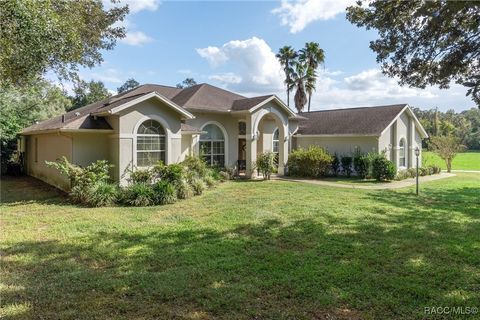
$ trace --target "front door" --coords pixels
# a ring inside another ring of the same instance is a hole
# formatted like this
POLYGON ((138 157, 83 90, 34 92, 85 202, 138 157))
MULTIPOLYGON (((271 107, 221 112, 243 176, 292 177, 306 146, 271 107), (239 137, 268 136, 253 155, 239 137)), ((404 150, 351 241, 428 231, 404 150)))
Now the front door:
POLYGON ((241 172, 245 172, 246 168, 246 139, 239 139, 238 142, 238 167, 239 173, 241 172))

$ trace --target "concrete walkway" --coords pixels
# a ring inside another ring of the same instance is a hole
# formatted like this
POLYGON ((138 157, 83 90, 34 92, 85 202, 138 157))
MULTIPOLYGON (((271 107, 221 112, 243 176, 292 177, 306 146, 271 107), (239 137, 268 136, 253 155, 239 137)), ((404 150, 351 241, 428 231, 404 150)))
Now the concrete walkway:
MULTIPOLYGON (((284 176, 272 176, 272 180, 279 180, 299 182, 342 188, 361 189, 377 190, 388 189, 397 189, 415 185, 416 181, 415 177, 399 181, 394 181, 386 183, 380 183, 372 185, 362 185, 358 184, 334 182, 321 180, 317 179, 299 178, 292 178, 284 176)), ((452 173, 441 173, 439 174, 419 177, 419 183, 431 181, 448 178, 456 175, 452 173)))
POLYGON ((480 170, 453 170, 453 169, 450 171, 454 172, 458 172, 462 173, 460 172, 469 173, 480 173, 480 170))

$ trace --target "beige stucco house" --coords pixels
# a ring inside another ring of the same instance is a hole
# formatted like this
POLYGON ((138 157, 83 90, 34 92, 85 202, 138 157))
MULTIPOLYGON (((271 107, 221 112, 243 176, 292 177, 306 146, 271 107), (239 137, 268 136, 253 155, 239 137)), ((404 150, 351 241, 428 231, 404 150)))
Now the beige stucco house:
POLYGON ((27 173, 62 189, 69 189, 69 181, 55 170, 46 165, 44 161, 53 161, 63 156, 73 163, 84 166, 101 159, 107 160, 114 165, 112 173, 113 178, 122 184, 126 184, 130 171, 139 167, 147 167, 162 159, 166 164, 180 162, 188 155, 200 155, 210 164, 243 170, 247 176, 255 176, 253 165, 259 153, 269 151, 278 153, 278 172, 284 174, 289 152, 294 148, 318 145, 326 148, 329 152, 341 155, 351 154, 357 147, 364 152, 384 152, 400 168, 414 166, 414 148, 421 148, 421 141, 428 136, 407 104, 364 108, 342 109, 296 114, 274 95, 249 98, 206 84, 202 84, 183 89, 165 86, 148 84, 33 125, 23 130, 25 159, 27 173))

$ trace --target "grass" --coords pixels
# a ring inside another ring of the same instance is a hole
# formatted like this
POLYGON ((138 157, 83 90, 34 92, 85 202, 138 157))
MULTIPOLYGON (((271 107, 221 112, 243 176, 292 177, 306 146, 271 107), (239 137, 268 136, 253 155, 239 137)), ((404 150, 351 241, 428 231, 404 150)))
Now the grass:
MULTIPOLYGON (((476 150, 472 150, 457 154, 453 161, 452 166, 452 170, 480 170, 480 151, 476 150)), ((445 161, 441 159, 438 155, 432 152, 425 151, 423 154, 423 165, 437 165, 446 171, 446 166, 445 161)))
POLYGON ((348 177, 342 176, 339 176, 335 177, 325 177, 318 180, 324 181, 333 182, 341 184, 348 184, 369 185, 373 185, 389 183, 388 181, 378 181, 374 179, 362 179, 355 176, 348 177))
POLYGON ((2 181, 1 251, 3 256, 0 289, 1 300, 0 318, 9 319, 333 319, 423 319, 425 306, 480 307, 480 174, 473 173, 422 184, 420 197, 414 196, 413 188, 379 191, 337 188, 283 181, 227 182, 201 196, 162 207, 130 208, 83 208, 67 204, 61 194, 31 180, 9 179, 2 181))

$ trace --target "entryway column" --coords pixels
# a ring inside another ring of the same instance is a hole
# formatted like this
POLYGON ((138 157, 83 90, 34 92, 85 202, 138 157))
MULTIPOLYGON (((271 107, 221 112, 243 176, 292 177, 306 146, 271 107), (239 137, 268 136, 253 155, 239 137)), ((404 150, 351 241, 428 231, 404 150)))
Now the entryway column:
POLYGON ((285 173, 285 166, 288 160, 289 141, 288 130, 289 132, 288 125, 284 126, 282 122, 282 127, 281 131, 279 128, 279 143, 278 174, 280 175, 284 175, 285 173))
POLYGON ((415 123, 413 117, 409 118, 408 146, 409 155, 408 160, 408 167, 411 168, 416 167, 415 150, 414 142, 415 140, 415 123))
POLYGON ((398 169, 399 161, 399 148, 398 143, 399 145, 398 136, 398 119, 392 126, 393 133, 392 150, 392 156, 393 156, 391 160, 394 164, 397 169, 398 169))
POLYGON ((256 161, 257 155, 257 145, 258 133, 253 131, 255 130, 253 120, 251 115, 248 115, 246 121, 246 176, 249 178, 256 178, 256 170, 254 169, 254 165, 256 161))

